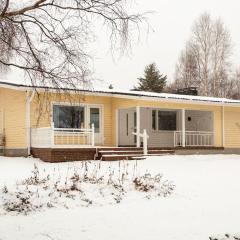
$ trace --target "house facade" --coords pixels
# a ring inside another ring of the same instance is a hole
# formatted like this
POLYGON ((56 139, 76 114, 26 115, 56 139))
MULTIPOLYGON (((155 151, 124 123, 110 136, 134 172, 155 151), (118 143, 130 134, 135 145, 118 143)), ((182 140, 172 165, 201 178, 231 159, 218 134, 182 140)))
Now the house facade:
POLYGON ((134 147, 143 148, 143 133, 147 133, 147 148, 184 150, 189 152, 206 150, 215 150, 236 153, 240 152, 240 101, 227 99, 193 96, 187 96, 171 94, 128 91, 102 90, 91 91, 87 90, 65 89, 60 92, 55 88, 38 87, 33 88, 29 86, 0 82, 0 152, 7 156, 26 156, 32 154, 45 160, 53 161, 53 151, 55 154, 54 159, 60 158, 79 160, 91 159, 95 157, 98 148, 134 147))

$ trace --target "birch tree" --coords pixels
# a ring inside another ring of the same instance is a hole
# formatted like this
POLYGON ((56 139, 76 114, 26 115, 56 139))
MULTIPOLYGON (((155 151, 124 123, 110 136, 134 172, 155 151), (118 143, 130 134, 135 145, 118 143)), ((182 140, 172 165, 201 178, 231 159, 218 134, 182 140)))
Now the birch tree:
POLYGON ((232 47, 230 35, 222 20, 221 19, 213 20, 209 14, 205 13, 198 18, 194 24, 192 29, 192 33, 185 49, 180 58, 176 68, 176 77, 175 81, 178 82, 188 83, 188 87, 190 85, 197 87, 201 95, 221 97, 225 97, 228 90, 231 51, 232 47), (191 68, 186 66, 192 66, 191 68))
POLYGON ((192 48, 191 43, 188 42, 185 47, 185 48, 181 53, 179 60, 176 66, 175 86, 174 87, 179 89, 180 88, 185 88, 194 87, 198 85, 198 73, 196 57, 195 56, 192 48))

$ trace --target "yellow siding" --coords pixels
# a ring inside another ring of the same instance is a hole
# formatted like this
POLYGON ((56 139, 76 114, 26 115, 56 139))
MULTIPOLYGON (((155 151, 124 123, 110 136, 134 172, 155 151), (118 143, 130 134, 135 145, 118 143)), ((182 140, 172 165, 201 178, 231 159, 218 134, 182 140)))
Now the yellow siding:
MULTIPOLYGON (((92 96, 88 95, 84 96, 74 95, 68 96, 61 94, 48 94, 47 100, 43 101, 44 96, 40 94, 35 96, 31 105, 31 127, 49 127, 51 124, 51 102, 68 102, 70 101, 75 104, 81 103, 88 104, 100 104, 103 106, 104 122, 104 142, 105 146, 116 146, 116 109, 135 107, 137 106, 146 107, 153 107, 171 109, 178 109, 201 110, 212 111, 214 115, 215 146, 222 147, 222 107, 218 106, 203 104, 204 105, 194 104, 185 104, 160 102, 148 100, 148 101, 139 98, 139 100, 119 98, 106 96, 92 96)), ((6 148, 11 149, 26 148, 26 106, 25 101, 27 92, 8 89, 4 88, 0 88, 0 109, 4 114, 4 123, 3 121, 6 137, 6 148)), ((240 107, 225 107, 225 147, 230 148, 236 148, 240 147, 240 107)))
POLYGON ((0 108, 3 113, 3 125, 4 131, 6 138, 6 149, 18 149, 25 148, 27 147, 26 142, 26 110, 25 99, 26 93, 22 91, 11 90, 11 89, 0 88, 0 108))
POLYGON ((240 108, 234 107, 225 107, 225 147, 228 148, 239 148, 240 146, 240 108))
POLYGON ((108 146, 112 146, 112 114, 111 110, 112 98, 110 97, 95 96, 81 95, 83 96, 77 95, 71 95, 65 96, 61 94, 50 94, 46 97, 42 96, 36 96, 33 101, 31 105, 31 127, 47 127, 51 126, 52 103, 55 102, 67 103, 71 102, 71 104, 95 104, 102 105, 103 109, 103 117, 104 139, 104 145, 108 146), (43 104, 39 105, 39 98, 40 99, 44 99, 48 99, 44 101, 40 101, 43 104))
POLYGON ((85 145, 89 144, 88 141, 88 136, 74 136, 69 135, 65 136, 55 136, 54 141, 55 144, 60 145, 77 145, 81 144, 85 145))

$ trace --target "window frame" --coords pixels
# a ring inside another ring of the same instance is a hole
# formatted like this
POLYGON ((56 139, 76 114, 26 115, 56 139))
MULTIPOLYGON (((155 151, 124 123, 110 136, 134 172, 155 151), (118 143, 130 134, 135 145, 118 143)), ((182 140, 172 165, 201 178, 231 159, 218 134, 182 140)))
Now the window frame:
POLYGON ((178 120, 178 112, 177 110, 167 109, 157 109, 153 108, 152 110, 151 108, 151 131, 154 132, 172 132, 177 131, 178 127, 177 122, 178 122, 177 118, 178 120), (159 127, 158 116, 159 112, 175 112, 176 114, 176 129, 174 130, 163 130, 159 129, 159 127), (153 111, 155 111, 155 129, 153 129, 153 111))
POLYGON ((99 115, 100 113, 99 121, 100 119, 99 128, 99 132, 95 134, 103 134, 104 132, 104 105, 102 104, 94 104, 76 103, 62 102, 58 102, 52 101, 51 104, 51 108, 50 123, 53 128, 54 128, 54 122, 53 109, 54 105, 63 106, 77 106, 84 107, 84 128, 87 129, 91 128, 90 123, 90 108, 99 108, 99 115))

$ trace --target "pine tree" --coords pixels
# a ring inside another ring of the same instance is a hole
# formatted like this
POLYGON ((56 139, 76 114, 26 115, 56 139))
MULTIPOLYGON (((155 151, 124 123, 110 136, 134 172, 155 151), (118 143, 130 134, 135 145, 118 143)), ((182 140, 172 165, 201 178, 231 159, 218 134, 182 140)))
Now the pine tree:
POLYGON ((166 75, 160 74, 160 72, 157 68, 156 64, 154 63, 149 64, 151 65, 146 66, 144 73, 144 77, 140 78, 138 78, 139 82, 138 81, 138 86, 134 87, 134 90, 138 91, 142 91, 157 92, 159 93, 162 92, 166 85, 167 77, 166 75))

